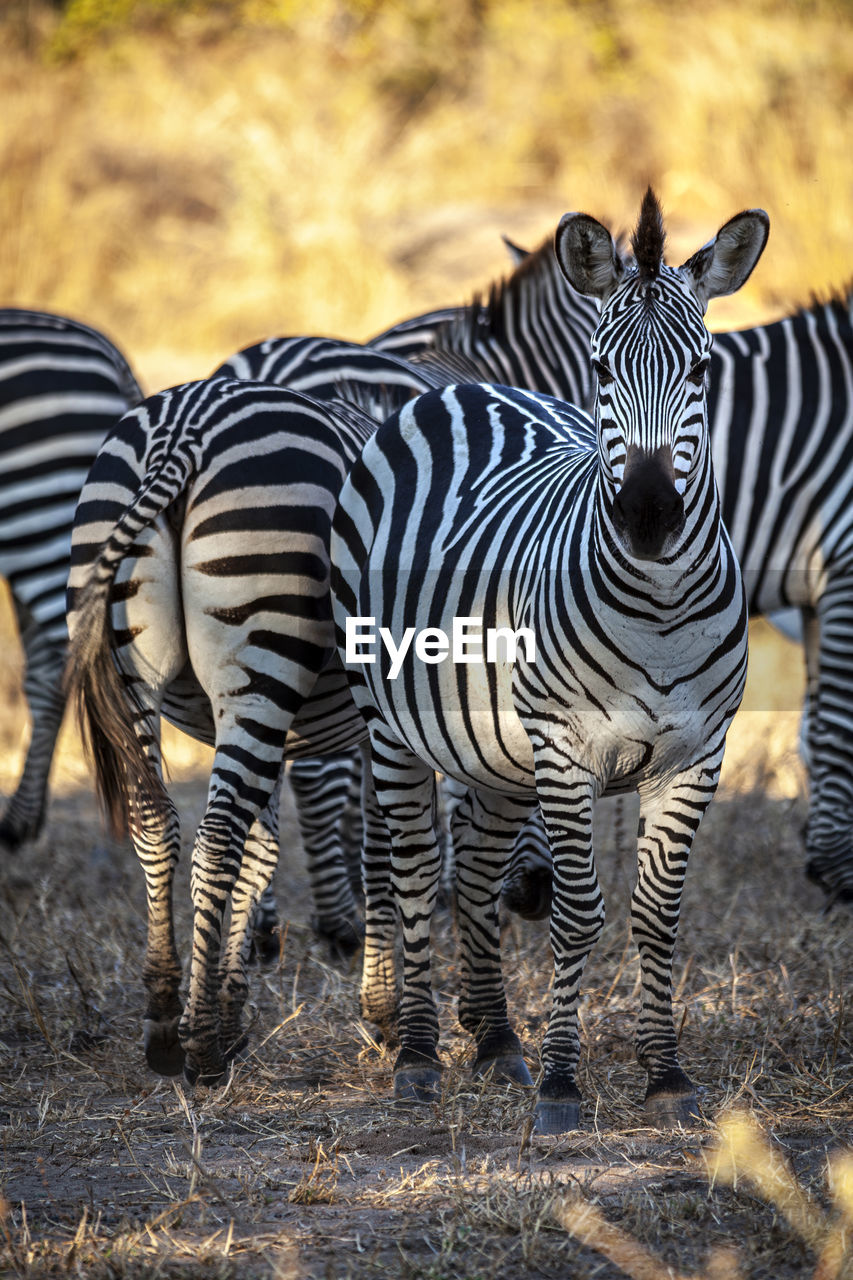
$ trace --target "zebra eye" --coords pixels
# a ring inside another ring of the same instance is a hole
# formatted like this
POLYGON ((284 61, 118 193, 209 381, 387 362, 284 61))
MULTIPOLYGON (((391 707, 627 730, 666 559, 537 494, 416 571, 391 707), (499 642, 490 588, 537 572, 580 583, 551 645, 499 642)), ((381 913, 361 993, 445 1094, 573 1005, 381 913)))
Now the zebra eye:
POLYGON ((607 385, 613 381, 613 375, 607 364, 600 360, 593 358, 591 362, 593 370, 598 378, 599 384, 603 386, 607 385))
POLYGON ((710 361, 708 356, 701 358, 694 363, 687 376, 687 380, 695 385, 700 386, 703 384, 710 361))

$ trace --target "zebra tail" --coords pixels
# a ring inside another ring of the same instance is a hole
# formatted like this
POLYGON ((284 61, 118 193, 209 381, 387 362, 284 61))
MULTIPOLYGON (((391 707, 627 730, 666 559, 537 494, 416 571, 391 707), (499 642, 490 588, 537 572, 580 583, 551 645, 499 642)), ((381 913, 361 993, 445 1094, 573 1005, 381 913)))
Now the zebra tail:
POLYGON ((108 826, 117 839, 127 835, 132 814, 143 799, 149 813, 164 815, 169 803, 162 777, 133 727, 144 709, 131 684, 124 679, 114 658, 115 639, 111 613, 112 589, 117 572, 124 558, 133 551, 135 540, 184 491, 195 469, 192 458, 174 451, 146 478, 101 549, 74 605, 75 621, 73 637, 70 642, 64 678, 66 697, 74 708, 86 755, 93 767, 97 797, 108 826))

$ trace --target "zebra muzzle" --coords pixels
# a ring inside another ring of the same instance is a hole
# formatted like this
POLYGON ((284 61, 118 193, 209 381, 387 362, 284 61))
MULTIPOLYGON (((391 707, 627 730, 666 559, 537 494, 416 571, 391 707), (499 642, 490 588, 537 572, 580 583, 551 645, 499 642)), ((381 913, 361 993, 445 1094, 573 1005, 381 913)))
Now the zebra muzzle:
POLYGON ((622 484, 613 501, 612 517, 614 526, 629 553, 637 559, 658 560, 684 526, 684 500, 675 488, 670 449, 666 448, 648 454, 640 450, 630 451, 622 484))

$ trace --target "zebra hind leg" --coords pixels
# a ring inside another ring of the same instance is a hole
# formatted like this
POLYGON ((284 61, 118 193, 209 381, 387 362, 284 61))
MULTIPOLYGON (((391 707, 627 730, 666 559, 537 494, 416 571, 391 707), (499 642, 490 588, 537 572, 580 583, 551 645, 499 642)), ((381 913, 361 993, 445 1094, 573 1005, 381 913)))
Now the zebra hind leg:
POLYGON ((391 856, 389 831, 376 799, 369 753, 366 747, 362 750, 362 806, 364 826, 364 841, 362 859, 362 878, 364 897, 365 934, 360 995, 361 1016, 378 1027, 382 1038, 387 1045, 399 1045, 399 993, 397 977, 397 948, 399 937, 399 915, 391 881, 391 856))
POLYGON ((453 838, 456 855, 456 882, 457 916, 462 957, 462 989, 459 1001, 459 1021, 476 1038, 477 1052, 473 1070, 475 1077, 487 1077, 497 1082, 532 1086, 532 1079, 523 1057, 521 1044, 509 1021, 501 967, 498 904, 505 866, 511 856, 519 832, 530 812, 530 802, 470 790, 453 815, 453 838))
POLYGON ((145 877, 147 897, 147 948, 142 977, 147 993, 147 1002, 143 1023, 143 1043, 147 1065, 162 1077, 180 1075, 184 1067, 184 1052, 179 1039, 181 964, 175 941, 173 918, 173 883, 180 850, 179 814, 169 797, 164 795, 163 803, 154 806, 139 794, 131 806, 131 837, 145 877))
POLYGON ((14 853, 22 844, 35 840, 40 834, 45 818, 49 772, 65 708, 62 678, 65 656, 22 607, 15 604, 27 666, 24 682, 24 692, 31 718, 31 733, 21 777, 0 822, 0 847, 14 853))
POLYGON ((263 967, 274 965, 279 958, 281 934, 276 896, 270 884, 263 891, 253 912, 249 929, 247 964, 258 963, 263 967))
POLYGON ((550 851, 541 816, 537 809, 528 819, 519 836, 506 873, 501 894, 501 902, 505 909, 528 920, 546 919, 550 915, 553 877, 550 851))
POLYGON ((312 922, 315 933, 328 943, 334 959, 349 960, 362 945, 364 931, 355 901, 349 865, 344 852, 342 822, 347 806, 356 757, 346 755, 293 761, 289 776, 298 814, 315 912, 312 922))
MULTIPOLYGON (((269 887, 279 857, 278 818, 279 790, 277 786, 269 804, 250 829, 245 843, 241 865, 231 896, 231 914, 219 978, 220 1034, 225 1062, 240 1055, 248 1043, 248 1037, 243 1028, 242 1016, 248 993, 247 965, 253 942, 257 937, 257 909, 269 887)), ((275 937, 275 956, 279 953, 277 931, 275 937)))

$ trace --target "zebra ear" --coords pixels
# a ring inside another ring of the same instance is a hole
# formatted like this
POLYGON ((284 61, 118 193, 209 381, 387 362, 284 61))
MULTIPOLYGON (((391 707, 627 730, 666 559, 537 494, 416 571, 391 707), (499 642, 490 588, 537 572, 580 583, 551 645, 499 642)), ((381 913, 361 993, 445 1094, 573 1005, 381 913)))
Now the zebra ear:
POLYGON ((769 233, 769 218, 762 209, 752 209, 740 213, 725 223, 716 236, 684 263, 680 269, 686 276, 704 307, 711 298, 734 293, 745 283, 763 252, 769 233))
POLYGON ((559 267, 568 282, 579 293, 606 301, 615 289, 623 276, 625 267, 611 234, 600 222, 583 213, 568 213, 563 216, 556 232, 555 251, 559 267))
POLYGON ((511 239, 506 234, 502 234, 502 239, 510 258, 511 262, 514 267, 518 266, 530 256, 530 251, 519 245, 511 239))

